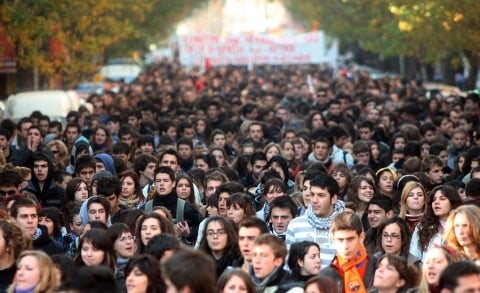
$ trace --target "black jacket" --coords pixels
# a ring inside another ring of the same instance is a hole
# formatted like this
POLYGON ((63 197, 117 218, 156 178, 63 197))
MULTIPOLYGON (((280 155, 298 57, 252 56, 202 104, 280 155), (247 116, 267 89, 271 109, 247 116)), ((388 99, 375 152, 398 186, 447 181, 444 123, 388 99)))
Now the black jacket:
MULTIPOLYGON (((184 211, 184 218, 187 222, 189 226, 190 230, 190 235, 186 240, 191 243, 195 242, 198 232, 198 227, 200 223, 203 219, 199 212, 194 206, 187 202, 185 202, 184 211)), ((176 219, 177 201, 178 197, 175 191, 165 196, 161 196, 157 193, 153 199, 153 207, 159 206, 163 206, 169 210, 173 218, 176 219)), ((145 210, 145 204, 139 209, 145 210)))
POLYGON ((38 225, 38 227, 36 237, 36 239, 34 235, 33 244, 33 248, 36 250, 41 250, 45 252, 49 255, 58 254, 65 254, 65 252, 62 246, 49 237, 47 227, 46 227, 42 225, 38 225))
MULTIPOLYGON (((344 292, 344 280, 340 275, 337 270, 333 265, 333 260, 332 263, 327 267, 321 270, 319 274, 321 276, 326 277, 332 280, 337 284, 338 292, 344 292)), ((376 268, 377 263, 377 259, 372 256, 367 256, 367 266, 365 271, 365 275, 363 276, 364 286, 367 290, 373 285, 374 276, 376 268)))

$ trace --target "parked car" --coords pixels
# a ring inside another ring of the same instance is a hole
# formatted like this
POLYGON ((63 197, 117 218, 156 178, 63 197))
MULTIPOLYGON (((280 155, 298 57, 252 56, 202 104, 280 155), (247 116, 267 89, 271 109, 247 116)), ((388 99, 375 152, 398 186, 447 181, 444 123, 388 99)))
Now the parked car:
POLYGON ((2 118, 8 118, 17 121, 23 117, 28 117, 32 112, 37 110, 50 117, 51 121, 60 121, 65 124, 66 120, 66 117, 69 112, 74 110, 78 110, 80 103, 78 96, 75 91, 51 90, 45 91, 32 91, 16 93, 9 96, 6 102, 5 109, 2 118))

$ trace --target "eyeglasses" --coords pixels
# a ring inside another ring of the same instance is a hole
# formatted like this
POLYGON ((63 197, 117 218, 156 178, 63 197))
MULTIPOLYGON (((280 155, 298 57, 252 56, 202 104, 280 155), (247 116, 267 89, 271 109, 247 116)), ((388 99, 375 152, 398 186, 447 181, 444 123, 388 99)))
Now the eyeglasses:
POLYGON ((394 239, 398 240, 401 239, 401 235, 395 234, 390 234, 384 233, 383 235, 382 233, 382 237, 385 239, 388 239, 389 238, 393 240, 394 239))
POLYGON ((219 230, 215 232, 213 231, 209 231, 206 233, 207 237, 213 238, 215 235, 219 237, 222 236, 223 236, 227 233, 223 230, 219 230))
POLYGON ((18 191, 14 190, 7 190, 9 191, 0 190, 0 195, 4 196, 7 195, 12 195, 16 193, 18 191))
POLYGON ((135 241, 136 239, 136 237, 134 236, 128 236, 126 237, 121 237, 117 239, 117 242, 122 242, 131 241, 129 240, 135 241))

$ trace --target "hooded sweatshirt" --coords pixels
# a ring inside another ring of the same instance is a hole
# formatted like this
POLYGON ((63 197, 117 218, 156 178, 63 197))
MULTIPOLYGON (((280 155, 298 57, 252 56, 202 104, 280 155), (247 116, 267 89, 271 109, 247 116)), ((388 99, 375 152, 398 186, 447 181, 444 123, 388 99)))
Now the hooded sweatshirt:
POLYGON ((54 178, 54 168, 53 161, 51 157, 48 153, 43 151, 33 153, 33 162, 39 161, 39 160, 48 162, 48 171, 47 176, 43 184, 43 188, 40 187, 37 176, 34 174, 32 174, 32 178, 25 190, 32 193, 36 196, 42 207, 53 207, 60 208, 64 195, 64 190, 56 185, 54 178))

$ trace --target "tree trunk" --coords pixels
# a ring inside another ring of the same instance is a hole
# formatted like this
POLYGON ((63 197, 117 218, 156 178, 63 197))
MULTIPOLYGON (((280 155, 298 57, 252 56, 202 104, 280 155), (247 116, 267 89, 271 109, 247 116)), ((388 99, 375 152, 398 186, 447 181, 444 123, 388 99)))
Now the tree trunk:
POLYGON ((465 53, 465 57, 466 57, 470 66, 469 67, 468 78, 466 79, 465 88, 467 90, 471 90, 476 89, 476 84, 480 63, 479 57, 474 54, 470 54, 472 53, 469 52, 465 53))

